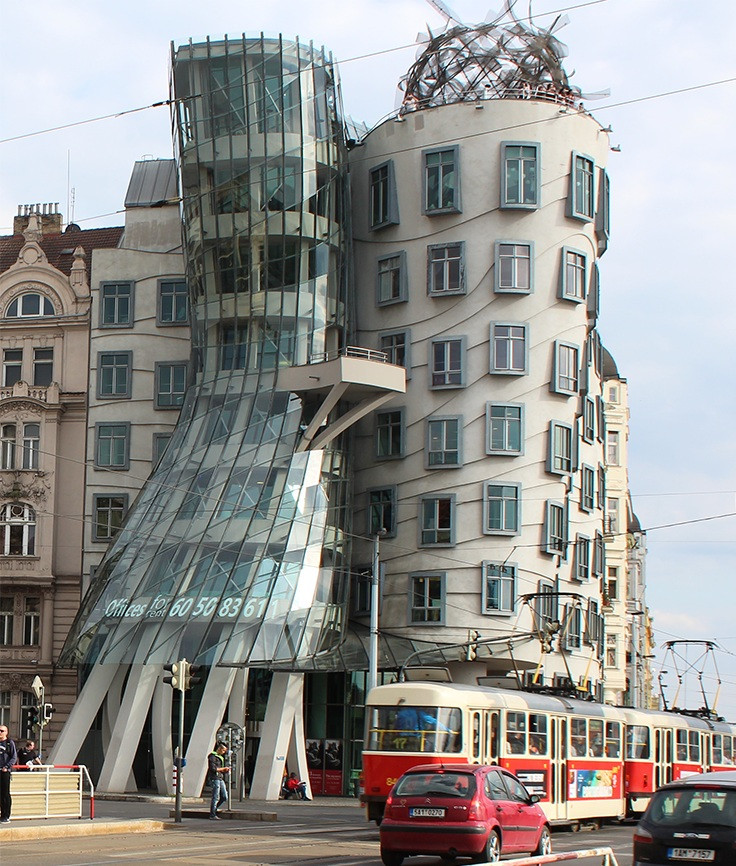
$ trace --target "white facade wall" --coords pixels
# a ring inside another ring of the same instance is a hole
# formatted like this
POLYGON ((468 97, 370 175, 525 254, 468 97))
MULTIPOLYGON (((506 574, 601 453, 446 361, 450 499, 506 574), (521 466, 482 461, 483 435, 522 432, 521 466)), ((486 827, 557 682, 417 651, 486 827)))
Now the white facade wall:
MULTIPOLYGON (((602 466, 600 366, 593 350, 589 367, 584 361, 595 316, 584 303, 560 299, 563 247, 577 250, 587 257, 587 289, 590 293, 599 243, 594 222, 568 216, 573 150, 595 161, 595 202, 609 146, 608 137, 594 119, 585 113, 563 113, 558 105, 532 101, 492 100, 480 104, 460 103, 412 113, 380 125, 351 156, 357 300, 358 342, 379 349, 382 334, 399 330, 411 333, 407 394, 379 410, 405 407, 404 457, 377 460, 375 429, 364 421, 356 435, 356 531, 355 562, 370 562, 367 490, 395 486, 397 498, 396 531, 380 540, 381 561, 385 569, 380 617, 382 631, 452 644, 467 641, 469 628, 480 630, 483 639, 533 632, 533 615, 520 596, 538 591, 541 581, 564 593, 579 593, 582 631, 589 598, 600 608, 599 580, 574 581, 576 534, 588 536, 592 563, 595 534, 603 532, 603 513, 597 496, 598 474, 602 466), (540 206, 529 210, 500 208, 503 142, 530 142, 539 146, 540 206), (460 212, 429 216, 422 213, 423 149, 455 148, 459 159, 460 212), (553 393, 550 386, 555 367, 555 340, 578 347, 582 382, 598 410, 594 441, 585 443, 580 435, 583 396, 553 393), (550 421, 572 425, 577 465, 592 466, 596 476, 596 503, 591 512, 580 510, 581 470, 556 475, 547 471, 550 421), (465 293, 443 297, 427 296, 427 245, 463 242, 465 293), (518 457, 487 454, 486 407, 489 402, 524 405, 523 449, 518 457), (529 294, 502 294, 496 291, 495 242, 530 243, 533 250, 533 288, 529 294), (527 367, 523 376, 490 373, 490 331, 492 322, 527 325, 527 367), (514 535, 484 533, 484 482, 521 485, 520 528, 514 535), (462 433, 461 466, 429 469, 426 456, 427 418, 458 415, 462 433), (450 494, 454 497, 453 538, 450 545, 420 546, 419 514, 423 495, 450 494), (465 346, 463 386, 438 389, 430 387, 431 340, 438 337, 462 337, 465 346), (370 229, 370 171, 391 160, 395 185, 399 224, 370 229), (484 560, 517 567, 514 608, 504 613, 484 613, 482 567, 484 560), (444 580, 440 623, 412 623, 411 575, 419 572, 439 573, 444 580), (377 260, 400 251, 406 254, 406 300, 384 305, 376 304, 377 260), (543 552, 547 501, 565 504, 568 522, 566 557, 543 552)), ((596 651, 584 637, 568 657, 574 680, 600 681, 596 651)), ((532 638, 516 647, 513 655, 522 668, 534 668, 540 661, 540 641, 532 638)), ((546 683, 566 671, 557 645, 541 659, 546 683)), ((512 666, 506 646, 498 644, 486 670, 504 674, 512 666)))

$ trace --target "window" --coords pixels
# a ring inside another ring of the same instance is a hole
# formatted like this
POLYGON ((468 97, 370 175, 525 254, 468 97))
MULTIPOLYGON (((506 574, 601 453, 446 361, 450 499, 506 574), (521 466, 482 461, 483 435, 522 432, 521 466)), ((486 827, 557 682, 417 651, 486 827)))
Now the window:
POLYGON ((603 535, 596 530, 593 545, 593 559, 592 568, 593 574, 597 577, 603 576, 605 565, 605 549, 603 535))
POLYGON ((398 205, 394 172, 394 166, 391 160, 370 170, 370 225, 373 230, 394 224, 398 224, 398 205))
POLYGON ((486 454, 508 454, 517 455, 523 453, 523 428, 524 408, 522 404, 504 404, 488 403, 486 407, 486 434, 487 438, 486 449, 486 454))
POLYGON ((586 156, 572 153, 572 165, 573 169, 570 194, 570 217, 586 220, 592 220, 594 213, 594 161, 586 156))
POLYGON ((272 165, 264 165, 262 173, 262 209, 274 212, 298 210, 302 191, 301 167, 292 163, 272 165))
POLYGON ((21 503, 10 503, 0 507, 0 555, 11 556, 33 556, 35 551, 36 516, 32 506, 21 503))
POLYGON ((430 368, 431 380, 431 388, 444 388, 463 387, 465 383, 464 378, 464 355, 465 351, 464 338, 450 338, 446 339, 433 340, 431 344, 431 351, 432 355, 430 368))
POLYGON ((154 433, 152 440, 152 463, 153 469, 157 467, 171 438, 171 433, 154 433))
POLYGON ((412 624, 433 623, 439 623, 443 621, 444 573, 430 573, 428 574, 416 574, 410 575, 410 620, 412 624))
POLYGON ((110 283, 102 283, 100 287, 100 323, 101 327, 129 327, 133 325, 133 282, 122 282, 110 283))
POLYGON ((557 620, 558 618, 558 598, 554 585, 541 580, 538 585, 538 598, 533 602, 535 611, 538 617, 539 627, 557 620))
POLYGON ((605 665, 608 668, 612 668, 614 669, 618 667, 618 635, 610 633, 606 635, 606 642, 605 665))
POLYGON ((591 443, 595 440, 596 418, 596 410, 595 401, 588 397, 583 397, 583 415, 582 438, 587 442, 591 443))
POLYGON ((39 466, 40 434, 40 425, 36 423, 29 423, 23 425, 23 455, 22 459, 23 469, 30 470, 38 470, 39 466))
POLYGON ((549 436, 549 452, 548 471, 553 473, 564 474, 572 472, 574 468, 573 441, 573 434, 571 425, 553 421, 550 425, 549 436))
POLYGON ((427 247, 427 290, 429 295, 456 295, 465 293, 464 253, 464 243, 459 243, 431 245, 427 247))
POLYGON ((520 527, 520 504, 521 484, 500 484, 492 482, 486 482, 484 486, 484 534, 500 534, 509 535, 518 534, 520 527))
POLYGON ((405 367, 407 371, 407 378, 409 377, 410 367, 410 343, 409 332, 401 331, 381 335, 379 341, 379 347, 381 351, 385 352, 389 363, 405 367))
POLYGON ((23 625, 23 644, 26 646, 35 646, 39 644, 40 640, 40 597, 25 597, 24 602, 23 625))
POLYGON ((5 349, 3 353, 3 385, 6 387, 11 387, 22 378, 22 360, 23 354, 22 349, 5 349))
POLYGON ((156 408, 161 409, 179 408, 183 403, 187 379, 187 363, 165 363, 161 362, 155 364, 155 375, 156 389, 155 402, 156 408))
POLYGON ((595 226, 597 238, 598 255, 602 255, 606 251, 610 234, 610 179, 605 169, 600 169, 599 174, 598 197, 598 204, 595 219, 595 226))
POLYGON ((94 522, 93 527, 93 541, 109 541, 116 535, 122 524, 123 519, 127 510, 128 500, 128 494, 108 495, 100 495, 94 494, 93 499, 94 522))
POLYGON ((575 250, 563 248, 563 266, 561 276, 560 296, 564 299, 576 302, 583 302, 587 296, 587 258, 584 254, 575 250))
POLYGON ((404 426, 403 409, 376 413, 376 454, 378 458, 399 457, 404 455, 404 426))
POLYGON ((369 506, 369 516, 368 535, 373 536, 384 530, 387 536, 394 536, 396 532, 396 488, 391 487, 387 488, 368 490, 369 506))
POLYGON ((110 468, 129 469, 129 442, 130 424, 126 422, 117 424, 103 423, 96 424, 95 466, 99 468, 110 468))
POLYGON ((221 369, 225 370, 246 369, 248 354, 248 323, 240 320, 235 323, 224 323, 220 325, 221 369))
POLYGON ((566 551, 567 532, 565 507, 560 503, 547 501, 545 509, 545 527, 543 548, 543 552, 551 554, 564 556, 566 551))
POLYGON ((396 254, 378 259, 377 266, 377 304, 384 305, 408 300, 407 299, 406 254, 402 251, 396 254))
POLYGON ((581 510, 588 512, 592 512, 595 506, 595 471, 591 466, 583 465, 581 468, 581 493, 580 504, 581 510))
POLYGON ((5 424, 0 427, 0 457, 1 461, 0 466, 3 470, 10 470, 15 469, 16 431, 16 424, 5 424))
POLYGON ((522 374, 526 372, 527 366, 527 326, 523 324, 511 324, 491 323, 491 349, 490 372, 494 374, 522 374))
POLYGON ((501 208, 524 208, 528 209, 537 207, 540 203, 539 162, 539 144, 532 143, 502 142, 501 208))
POLYGON ((614 404, 619 403, 619 390, 617 385, 610 385, 608 388, 608 402, 614 404))
POLYGON ((427 421, 427 467, 452 467, 461 465, 461 443, 460 420, 457 416, 447 418, 432 418, 427 421))
POLYGON ((46 387, 51 384, 53 377, 53 348, 34 348, 33 376, 33 382, 34 386, 46 387))
POLYGON ((597 503, 597 507, 602 510, 604 510, 606 485, 605 482, 605 468, 599 464, 598 469, 597 503))
POLYGON ((590 554, 591 541, 589 537, 582 535, 577 535, 575 543, 574 579, 581 581, 589 581, 591 573, 590 554))
POLYGON ((590 270, 590 283, 587 298, 587 307, 588 319, 597 319, 600 312, 600 273, 598 264, 594 261, 590 270))
POLYGON ((577 394, 579 382, 579 348, 573 345, 556 341, 555 344, 554 365, 551 390, 556 393, 571 395, 577 394))
POLYGON ((183 280, 160 280, 158 287, 158 325, 187 325, 189 320, 188 295, 187 283, 183 280))
MULTIPOLYGON (((566 626, 565 641, 567 649, 580 649, 582 646, 582 619, 580 607, 575 606, 566 606, 566 626)), ((585 721, 573 719, 572 722, 579 721, 585 721)), ((585 749, 581 754, 586 755, 585 749)))
POLYGON ((118 398, 130 398, 132 381, 132 352, 116 352, 114 353, 98 353, 98 375, 97 395, 99 399, 118 398))
POLYGON ((56 313, 50 300, 44 296, 34 293, 26 293, 13 300, 9 306, 6 315, 7 318, 23 318, 52 316, 56 313))
POLYGON ((499 293, 529 293, 532 289, 532 272, 533 260, 532 243, 505 242, 497 241, 495 245, 495 291, 499 293))
POLYGON ((5 646, 13 645, 14 596, 2 596, 0 599, 0 645, 5 646))
POLYGON ((619 531, 619 502, 618 498, 612 497, 606 497, 606 503, 604 529, 607 534, 616 535, 619 531))
POLYGON ((420 542, 421 546, 430 545, 450 545, 455 543, 454 521, 455 499, 454 495, 444 495, 442 496, 423 497, 420 504, 421 518, 421 531, 420 542))
POLYGON ((484 614, 505 613, 503 614, 513 613, 515 604, 515 590, 517 566, 506 563, 483 562, 482 610, 484 614))
POLYGON ((606 584, 604 590, 604 596, 609 602, 618 599, 618 585, 619 571, 618 567, 610 566, 606 569, 607 573, 606 584))
POLYGON ((606 433, 606 461, 607 465, 616 466, 620 465, 620 435, 619 431, 613 430, 608 430, 606 433))
POLYGON ((428 215, 460 211, 459 158, 457 146, 447 149, 423 152, 424 172, 424 203, 423 212, 428 215))

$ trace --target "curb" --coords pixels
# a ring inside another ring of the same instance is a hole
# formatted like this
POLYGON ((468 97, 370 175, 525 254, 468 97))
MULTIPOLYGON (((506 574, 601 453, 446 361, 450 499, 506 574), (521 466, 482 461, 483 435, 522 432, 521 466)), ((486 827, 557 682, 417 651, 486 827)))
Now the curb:
POLYGON ((170 827, 168 823, 146 819, 126 820, 91 820, 84 818, 78 819, 75 823, 9 827, 0 831, 0 840, 3 845, 9 842, 20 841, 30 841, 44 839, 98 836, 119 834, 146 833, 164 830, 170 827))

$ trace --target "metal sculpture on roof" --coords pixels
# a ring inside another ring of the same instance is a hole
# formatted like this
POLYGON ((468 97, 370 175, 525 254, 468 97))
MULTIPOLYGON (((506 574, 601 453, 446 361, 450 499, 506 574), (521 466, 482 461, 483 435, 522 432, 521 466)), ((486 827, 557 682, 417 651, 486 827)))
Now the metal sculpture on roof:
POLYGON ((443 4, 430 2, 446 18, 446 28, 440 34, 420 37, 423 47, 416 61, 399 85, 404 92, 402 112, 457 102, 494 98, 541 99, 572 105, 583 96, 579 88, 571 85, 561 61, 567 54, 567 47, 553 34, 568 22, 566 16, 558 16, 548 29, 534 27, 531 14, 523 22, 514 11, 514 0, 506 0, 503 11, 491 22, 475 25, 463 25, 443 4))

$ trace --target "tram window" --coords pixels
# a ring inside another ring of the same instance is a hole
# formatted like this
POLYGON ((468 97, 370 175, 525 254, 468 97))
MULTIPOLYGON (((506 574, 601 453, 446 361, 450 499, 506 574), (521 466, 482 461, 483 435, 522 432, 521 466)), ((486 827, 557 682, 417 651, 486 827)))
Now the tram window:
POLYGON ((722 736, 715 733, 712 737, 712 760, 713 764, 720 765, 723 759, 722 740, 722 736))
POLYGON ((589 719, 589 753, 590 757, 603 757, 603 721, 599 719, 589 719))
POLYGON ((529 753, 534 754, 547 755, 547 717, 541 714, 529 713, 529 753))
POLYGON ((587 752, 587 719, 572 718, 570 728, 570 736, 572 752, 576 756, 586 756, 587 752))
POLYGON ((620 725, 618 722, 606 722, 605 757, 616 758, 620 757, 620 744, 621 740, 620 725))
POLYGON ((480 756, 480 736, 481 730, 480 713, 474 712, 472 715, 472 757, 477 760, 480 756))
POLYGON ((733 764, 732 739, 730 735, 723 735, 723 763, 729 765, 733 764))
POLYGON ((369 709, 369 718, 367 750, 372 751, 444 752, 459 752, 461 747, 461 711, 457 708, 431 707, 418 707, 403 705, 398 708, 394 707, 374 707, 369 709))
POLYGON ((698 731, 689 731, 689 761, 696 763, 700 761, 700 740, 698 731))
POLYGON ((626 731, 626 754, 627 758, 642 758, 647 759, 650 755, 650 732, 647 726, 639 725, 630 725, 626 731))
POLYGON ((687 738, 688 732, 685 730, 676 730, 676 760, 682 762, 687 761, 688 757, 687 738))
POLYGON ((526 752, 527 745, 526 730, 526 714, 518 712, 508 712, 506 716, 507 728, 507 738, 508 752, 512 754, 521 754, 526 752))

